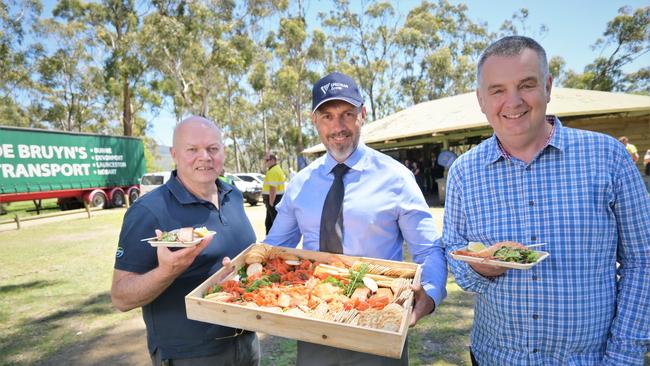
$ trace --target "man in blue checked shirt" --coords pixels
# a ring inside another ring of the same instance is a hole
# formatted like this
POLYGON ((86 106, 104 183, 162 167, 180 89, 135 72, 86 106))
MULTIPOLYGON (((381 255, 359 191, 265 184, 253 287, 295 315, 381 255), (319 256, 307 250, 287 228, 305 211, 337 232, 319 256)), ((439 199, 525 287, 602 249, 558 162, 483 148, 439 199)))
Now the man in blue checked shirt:
MULTIPOLYGON (((329 192, 335 181, 335 167, 345 163, 346 171, 343 176, 342 226, 337 229, 342 238, 337 253, 402 261, 402 244, 406 242, 415 262, 423 264, 422 285, 415 286, 415 302, 411 324, 434 310, 446 295, 447 266, 443 249, 430 212, 412 173, 397 161, 364 145, 360 140, 360 131, 367 115, 356 83, 348 76, 338 73, 333 73, 318 81, 313 87, 312 120, 328 153, 301 170, 289 183, 278 207, 278 215, 264 243, 294 247, 303 239, 303 249, 332 251, 322 239, 329 232, 323 229, 322 214, 328 207, 329 192)), ((400 360, 302 342, 298 342, 297 365, 321 366, 342 365, 408 365, 408 348, 405 344, 400 360)))
POLYGON ((515 270, 449 260, 450 266, 458 284, 466 290, 476 293, 475 318, 471 338, 472 363, 485 365, 641 365, 650 343, 650 202, 639 173, 622 144, 610 136, 564 127, 556 117, 546 115, 546 106, 550 100, 552 81, 543 47, 529 37, 505 37, 488 47, 479 60, 477 97, 482 110, 494 130, 495 135, 458 158, 449 171, 443 233, 443 239, 448 253, 475 241, 490 245, 503 241, 515 241, 526 244, 542 243, 551 256, 528 270, 515 270))

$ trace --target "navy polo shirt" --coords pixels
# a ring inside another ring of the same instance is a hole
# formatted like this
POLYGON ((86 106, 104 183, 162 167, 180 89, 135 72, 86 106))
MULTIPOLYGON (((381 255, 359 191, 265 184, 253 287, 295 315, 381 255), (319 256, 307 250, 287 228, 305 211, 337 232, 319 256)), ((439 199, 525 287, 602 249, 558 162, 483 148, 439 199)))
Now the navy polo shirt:
POLYGON ((184 297, 211 275, 220 269, 223 257, 227 256, 233 258, 256 240, 255 233, 244 211, 242 194, 232 186, 219 180, 215 181, 219 190, 220 208, 215 207, 212 203, 198 198, 188 191, 177 178, 175 170, 166 184, 139 198, 127 211, 123 221, 115 263, 115 269, 143 274, 158 266, 156 248, 139 240, 155 235, 155 229, 166 231, 182 227, 196 227, 205 226, 216 233, 211 242, 196 258, 193 264, 181 275, 154 301, 142 307, 144 320, 146 325, 149 353, 159 349, 163 359, 202 357, 218 354, 228 342, 214 340, 215 338, 232 335, 235 329, 187 319, 184 297))

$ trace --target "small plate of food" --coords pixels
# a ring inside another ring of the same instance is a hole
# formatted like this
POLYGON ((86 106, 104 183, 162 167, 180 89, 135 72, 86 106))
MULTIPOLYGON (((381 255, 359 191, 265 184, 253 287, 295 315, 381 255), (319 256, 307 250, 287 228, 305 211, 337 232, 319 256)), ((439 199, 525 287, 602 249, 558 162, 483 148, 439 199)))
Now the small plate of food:
POLYGON ((141 241, 147 241, 153 247, 163 246, 168 247, 191 247, 198 244, 207 236, 215 234, 217 232, 210 231, 205 227, 200 227, 196 228, 190 227, 186 227, 168 231, 162 231, 157 229, 155 230, 156 236, 154 237, 142 239, 141 241))
POLYGON ((485 264, 514 269, 529 269, 548 257, 550 253, 543 251, 537 251, 519 243, 510 241, 506 241, 497 243, 489 247, 487 247, 481 243, 474 242, 470 242, 466 248, 453 251, 451 253, 452 258, 461 261, 485 264))

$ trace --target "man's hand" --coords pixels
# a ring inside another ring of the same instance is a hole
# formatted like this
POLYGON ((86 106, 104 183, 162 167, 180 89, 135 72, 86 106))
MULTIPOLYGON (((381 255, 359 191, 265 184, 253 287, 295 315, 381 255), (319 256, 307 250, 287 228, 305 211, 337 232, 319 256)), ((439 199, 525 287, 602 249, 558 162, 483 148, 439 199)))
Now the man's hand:
POLYGON ((191 265, 200 252, 204 250, 212 240, 212 235, 206 237, 196 246, 175 251, 171 251, 166 247, 157 247, 157 254, 159 265, 154 269, 143 274, 119 270, 115 269, 114 271, 111 295, 113 304, 121 311, 127 311, 147 304, 154 300, 181 274, 191 265))
POLYGON ((501 275, 507 271, 507 268, 500 267, 492 265, 486 264, 467 262, 476 272, 485 277, 497 277, 501 275))
POLYGON ((414 292, 415 302, 411 317, 410 326, 411 327, 415 326, 416 322, 423 317, 433 312, 435 308, 435 304, 433 300, 424 290, 420 284, 415 284, 410 286, 414 292))
POLYGON ((176 251, 172 251, 168 248, 160 245, 157 249, 157 254, 160 270, 166 277, 175 278, 184 272, 193 262, 198 255, 208 246, 214 235, 208 235, 197 245, 192 247, 184 248, 176 251))

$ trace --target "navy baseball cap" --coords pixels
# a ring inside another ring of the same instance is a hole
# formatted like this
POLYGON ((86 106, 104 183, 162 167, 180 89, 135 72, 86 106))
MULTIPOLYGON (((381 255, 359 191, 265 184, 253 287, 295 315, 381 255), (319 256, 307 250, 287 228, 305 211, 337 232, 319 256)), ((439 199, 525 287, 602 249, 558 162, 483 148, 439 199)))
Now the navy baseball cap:
POLYGON ((342 100, 353 105, 353 106, 358 107, 364 103, 358 87, 354 80, 348 76, 338 72, 334 72, 322 78, 316 83, 314 85, 312 91, 312 114, 324 103, 333 100, 342 100))

